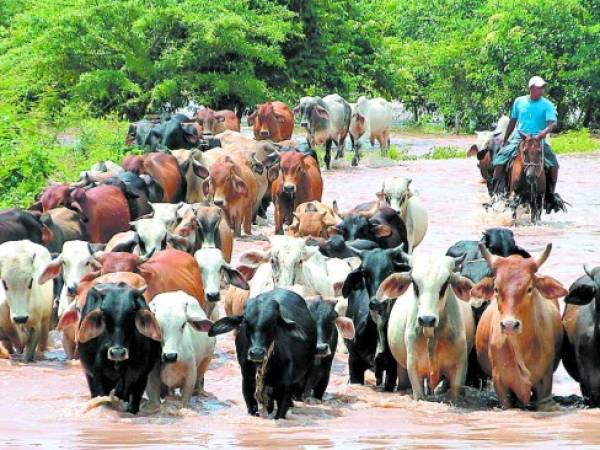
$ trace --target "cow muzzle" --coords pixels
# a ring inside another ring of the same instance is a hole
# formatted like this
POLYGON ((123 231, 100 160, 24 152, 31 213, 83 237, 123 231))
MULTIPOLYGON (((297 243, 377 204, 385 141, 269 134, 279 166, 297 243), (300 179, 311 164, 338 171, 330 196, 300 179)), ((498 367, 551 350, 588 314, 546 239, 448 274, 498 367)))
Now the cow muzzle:
POLYGON ((520 320, 512 319, 508 319, 506 320, 502 320, 500 323, 501 330, 503 334, 511 335, 514 334, 518 334, 522 331, 521 322, 520 320))
POLYGON ((262 362, 266 356, 266 350, 262 347, 253 347, 249 349, 248 354, 248 360, 254 362, 262 362))
POLYGON ((172 363, 176 362, 178 358, 178 354, 176 353, 163 353, 161 358, 163 363, 172 363))
POLYGON ((120 346, 113 346, 108 349, 108 359, 114 361, 124 361, 128 359, 129 357, 127 348, 120 346))
POLYGON ((267 130, 261 130, 260 133, 261 138, 268 138, 270 136, 270 132, 267 130))
POLYGON ((289 183, 285 183, 283 187, 283 191, 287 194, 294 194, 296 191, 296 186, 293 184, 289 183))
POLYGON ((12 319, 14 323, 22 325, 27 323, 29 319, 29 316, 27 315, 16 315, 12 317, 12 319))
POLYGON ((300 123, 301 127, 308 128, 308 122, 306 121, 301 121, 300 123))
POLYGON ((325 357, 330 355, 331 353, 330 346, 326 343, 318 343, 316 347, 316 356, 319 357, 325 357))
POLYGON ((226 201, 223 199, 218 198, 220 199, 215 198, 214 200, 214 204, 217 206, 222 207, 226 206, 226 201))
POLYGON ((218 302, 220 299, 220 293, 218 292, 214 292, 209 293, 206 293, 206 300, 209 302, 218 302))
POLYGON ((418 316, 418 324, 423 327, 426 328, 434 328, 437 324, 437 318, 434 316, 428 315, 418 316))

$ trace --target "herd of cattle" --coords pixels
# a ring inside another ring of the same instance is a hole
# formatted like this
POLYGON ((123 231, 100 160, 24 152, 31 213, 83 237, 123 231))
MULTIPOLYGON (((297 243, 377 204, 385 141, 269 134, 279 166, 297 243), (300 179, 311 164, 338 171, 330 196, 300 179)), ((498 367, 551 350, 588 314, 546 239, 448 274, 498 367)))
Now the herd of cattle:
POLYGON ((160 405, 161 398, 179 388, 183 405, 203 389, 217 335, 233 331, 242 378, 242 390, 249 414, 257 415, 261 409, 282 419, 293 402, 313 397, 321 400, 328 384, 335 351, 347 351, 350 383, 364 383, 366 370, 374 371, 377 385, 388 391, 411 389, 415 400, 443 391, 454 401, 465 384, 484 390, 491 381, 502 406, 508 409, 515 400, 521 405, 552 406, 552 377, 561 359, 570 375, 580 383, 583 396, 593 407, 600 403, 600 359, 596 356, 599 325, 596 309, 600 298, 600 268, 590 269, 567 290, 557 280, 537 273, 552 251, 550 243, 538 258, 517 245, 510 229, 494 228, 485 231, 481 240, 456 242, 443 256, 412 253, 427 235, 427 209, 406 177, 383 179, 382 189, 372 199, 344 212, 321 202, 323 183, 314 145, 336 142, 340 157, 348 129, 355 144, 362 139, 379 139, 383 149, 389 142, 389 131, 378 128, 387 112, 386 101, 361 99, 352 107, 337 95, 322 98, 304 98, 294 112, 279 102, 263 104, 248 118, 257 140, 240 135, 238 118, 226 111, 201 110, 194 122, 176 115, 159 123, 139 122, 131 126, 127 140, 165 151, 126 156, 120 165, 107 161, 98 163, 73 183, 54 183, 46 187, 31 208, 0 211, 0 357, 21 351, 28 362, 46 348, 50 328, 58 328, 68 358, 80 358, 92 397, 114 395, 128 403, 128 411, 137 414, 144 391, 150 405, 160 405), (234 237, 252 233, 251 225, 274 203, 276 233, 262 249, 243 252, 237 267, 231 265, 234 237), (301 151, 290 138, 295 111, 308 131, 309 150, 301 151), (561 321, 558 299, 565 296, 566 307, 561 321), (219 318, 218 302, 223 302, 225 317, 219 318))

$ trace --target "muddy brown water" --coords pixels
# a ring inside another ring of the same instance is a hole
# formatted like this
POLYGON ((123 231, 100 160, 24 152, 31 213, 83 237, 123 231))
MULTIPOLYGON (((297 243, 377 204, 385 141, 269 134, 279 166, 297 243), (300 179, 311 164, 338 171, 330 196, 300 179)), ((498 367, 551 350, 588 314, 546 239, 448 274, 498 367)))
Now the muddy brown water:
MULTIPOLYGON (((536 447, 557 448, 569 445, 600 446, 600 411, 571 406, 552 413, 541 413, 516 409, 505 411, 491 407, 493 395, 468 391, 458 406, 429 402, 414 402, 409 395, 377 392, 373 386, 374 378, 370 374, 367 387, 347 385, 347 355, 337 354, 326 397, 322 404, 297 403, 286 420, 277 421, 248 417, 241 392, 241 378, 231 334, 218 339, 216 354, 204 381, 207 395, 193 399, 189 409, 178 409, 178 399, 168 399, 158 412, 143 412, 134 416, 103 406, 84 413, 89 394, 79 361, 65 361, 58 337, 53 334, 54 345, 38 363, 25 364, 18 360, 0 361, 0 448, 40 446, 44 448, 138 448, 179 446, 183 448, 228 448, 234 446, 249 448, 304 448, 327 447, 362 448, 406 448, 536 447)), ((373 198, 386 176, 409 175, 428 208, 430 219, 429 231, 417 252, 443 252, 458 239, 479 239, 481 230, 489 226, 510 225, 510 215, 500 212, 484 213, 481 205, 486 197, 474 160, 416 161, 399 166, 380 168, 345 168, 324 172, 325 202, 337 199, 342 209, 373 198)), ((567 286, 582 273, 582 263, 598 264, 600 243, 600 188, 597 175, 600 171, 600 155, 561 157, 562 170, 558 190, 572 205, 568 214, 544 216, 541 224, 533 226, 521 222, 514 229, 518 242, 533 253, 540 252, 548 241, 554 244, 553 253, 541 272, 558 278, 567 286)), ((560 366, 554 377, 554 395, 580 394, 578 386, 560 366)), ((243 241, 236 246, 236 256, 261 242, 243 241)))

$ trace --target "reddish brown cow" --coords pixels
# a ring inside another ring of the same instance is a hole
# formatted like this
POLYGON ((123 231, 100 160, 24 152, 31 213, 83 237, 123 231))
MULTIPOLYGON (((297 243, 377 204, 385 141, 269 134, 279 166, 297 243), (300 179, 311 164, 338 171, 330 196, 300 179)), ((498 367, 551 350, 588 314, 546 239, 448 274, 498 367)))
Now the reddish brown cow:
POLYGON ((253 206, 256 199, 256 180, 251 169, 244 164, 238 164, 228 157, 218 160, 210 166, 210 177, 202 183, 205 196, 213 199, 214 204, 223 209, 227 216, 228 220, 234 231, 234 236, 241 236, 242 225, 245 233, 250 235, 253 216, 253 206))
POLYGON ((204 108, 196 111, 196 119, 200 127, 199 129, 200 135, 207 133, 210 133, 214 135, 224 132, 225 130, 240 131, 240 120, 232 110, 223 110, 215 111, 209 108, 204 108))
POLYGON ((323 186, 323 182, 317 161, 311 156, 298 151, 288 151, 281 154, 280 162, 269 169, 269 180, 273 181, 271 193, 275 206, 275 219, 276 233, 283 234, 283 224, 291 225, 293 217, 293 212, 300 204, 311 201, 321 201, 323 186))
POLYGON ((552 378, 560 359, 560 352, 563 336, 563 329, 557 299, 568 294, 567 290, 553 278, 535 274, 551 253, 551 243, 547 247, 543 254, 537 259, 513 255, 506 258, 492 255, 481 243, 478 247, 495 276, 482 279, 471 291, 471 297, 491 300, 478 325, 476 336, 476 349, 479 362, 483 370, 491 376, 502 407, 508 409, 511 405, 511 391, 523 405, 529 404, 533 391, 539 407, 551 404, 552 378))
POLYGON ((150 176, 162 187, 164 194, 162 202, 175 203, 184 200, 186 192, 185 181, 183 177, 177 160, 173 155, 164 153, 155 152, 142 155, 131 155, 127 156, 123 159, 122 166, 125 170, 133 172, 139 175, 146 174, 150 176))
POLYGON ((253 130, 256 140, 270 140, 274 142, 278 142, 291 139, 294 122, 294 116, 292 110, 284 103, 278 101, 274 101, 258 105, 256 111, 251 114, 247 119, 248 125, 253 126, 253 130))
POLYGON ((107 243, 114 234, 129 229, 130 215, 129 206, 126 199, 121 190, 117 187, 109 185, 102 185, 86 190, 82 188, 76 188, 71 191, 69 202, 71 208, 81 213, 86 226, 86 231, 91 243, 107 243))
POLYGON ((39 199, 42 207, 42 211, 45 212, 60 206, 68 206, 70 194, 72 189, 67 183, 53 183, 44 190, 39 199))

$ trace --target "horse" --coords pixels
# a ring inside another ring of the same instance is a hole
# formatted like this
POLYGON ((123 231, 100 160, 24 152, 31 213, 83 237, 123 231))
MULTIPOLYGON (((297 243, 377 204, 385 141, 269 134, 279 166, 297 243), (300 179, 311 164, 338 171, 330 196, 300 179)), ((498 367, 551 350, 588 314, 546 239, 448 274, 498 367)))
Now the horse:
POLYGON ((508 191, 515 200, 514 209, 516 215, 516 208, 521 204, 526 204, 530 207, 532 223, 536 223, 541 217, 546 189, 546 178, 544 170, 543 143, 539 137, 535 137, 519 132, 522 140, 519 144, 510 172, 509 187, 508 191))

